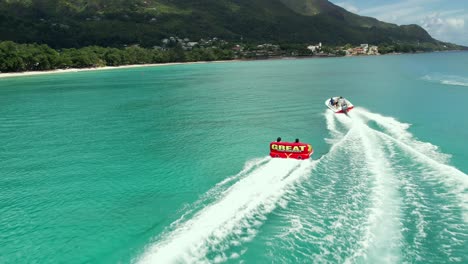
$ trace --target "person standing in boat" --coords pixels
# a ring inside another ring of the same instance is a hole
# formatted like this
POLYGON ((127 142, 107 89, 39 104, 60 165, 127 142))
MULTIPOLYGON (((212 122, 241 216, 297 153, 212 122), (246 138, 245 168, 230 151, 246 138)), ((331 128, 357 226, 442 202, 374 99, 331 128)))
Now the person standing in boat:
POLYGON ((343 105, 344 103, 345 105, 345 100, 341 95, 337 101, 337 106, 342 107, 343 105))
POLYGON ((330 103, 332 107, 333 105, 336 109, 338 106, 338 100, 336 100, 332 97, 331 96, 330 103))

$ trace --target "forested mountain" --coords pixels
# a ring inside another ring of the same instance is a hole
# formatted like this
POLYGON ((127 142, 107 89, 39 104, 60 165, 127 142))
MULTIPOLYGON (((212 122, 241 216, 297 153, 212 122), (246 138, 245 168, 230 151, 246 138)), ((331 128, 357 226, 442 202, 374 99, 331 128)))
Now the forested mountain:
POLYGON ((325 0, 0 0, 0 40, 10 40, 20 43, 35 43, 47 44, 54 48, 82 47, 92 45, 118 47, 125 45, 138 44, 145 47, 150 47, 161 44, 161 39, 172 36, 197 40, 201 38, 217 37, 229 41, 241 41, 249 43, 271 42, 278 43, 311 43, 322 42, 331 45, 369 43, 375 44, 388 43, 438 43, 423 29, 416 25, 399 26, 354 14, 325 0))

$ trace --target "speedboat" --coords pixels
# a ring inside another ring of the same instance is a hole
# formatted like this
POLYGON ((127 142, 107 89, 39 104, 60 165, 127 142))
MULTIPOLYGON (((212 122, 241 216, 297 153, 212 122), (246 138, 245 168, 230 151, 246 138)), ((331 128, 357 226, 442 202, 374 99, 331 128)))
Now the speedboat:
POLYGON ((311 145, 306 143, 300 143, 297 138, 295 142, 281 142, 281 138, 278 138, 277 141, 270 143, 270 156, 273 158, 293 159, 297 159, 301 160, 310 158, 314 151, 311 145))
POLYGON ((347 114, 350 110, 354 108, 354 105, 348 100, 342 97, 333 97, 331 98, 330 98, 325 101, 325 105, 331 110, 335 113, 343 113, 347 114), (333 105, 332 102, 332 98, 333 100, 333 105))

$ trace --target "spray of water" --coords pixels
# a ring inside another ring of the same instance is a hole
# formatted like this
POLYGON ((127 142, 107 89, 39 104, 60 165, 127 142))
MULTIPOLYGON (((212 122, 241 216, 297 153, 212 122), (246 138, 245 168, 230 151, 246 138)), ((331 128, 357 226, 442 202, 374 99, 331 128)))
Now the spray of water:
POLYGON ((298 180, 308 175, 315 162, 310 161, 282 160, 276 159, 253 171, 226 190, 214 203, 208 205, 187 221, 178 224, 176 228, 155 244, 148 248, 138 262, 143 263, 186 263, 220 261, 229 257, 223 254, 230 246, 248 241, 254 237, 258 226, 266 219, 266 215, 274 209, 289 186, 298 180), (212 260, 208 258, 208 253, 212 255, 212 260))

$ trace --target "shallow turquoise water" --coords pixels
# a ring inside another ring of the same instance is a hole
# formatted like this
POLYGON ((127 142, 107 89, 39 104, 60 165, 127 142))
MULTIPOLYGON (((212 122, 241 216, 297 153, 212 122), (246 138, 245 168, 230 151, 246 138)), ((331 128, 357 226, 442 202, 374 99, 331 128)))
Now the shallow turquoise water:
POLYGON ((0 79, 0 263, 181 263, 216 262, 239 263, 308 263, 313 262, 350 263, 427 263, 468 262, 468 121, 463 97, 468 99, 468 53, 434 53, 430 54, 348 58, 256 61, 165 66, 0 79), (314 161, 272 160, 268 158, 268 143, 279 136, 286 140, 298 138, 315 146, 314 161), (333 95, 343 95, 358 107, 347 117, 334 115, 325 109, 324 100, 333 95))

